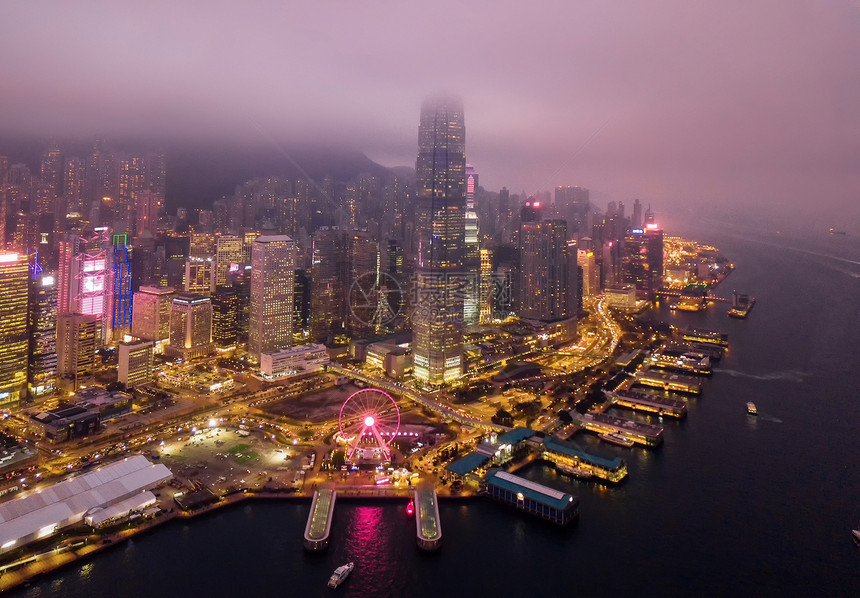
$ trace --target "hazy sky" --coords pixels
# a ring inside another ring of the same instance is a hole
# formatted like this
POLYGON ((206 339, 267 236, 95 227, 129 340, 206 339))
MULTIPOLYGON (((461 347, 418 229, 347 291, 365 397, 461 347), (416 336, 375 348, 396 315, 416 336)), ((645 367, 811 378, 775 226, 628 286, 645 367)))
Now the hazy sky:
POLYGON ((732 201, 860 213, 860 0, 619 0, 538 2, 532 1, 259 1, 140 2, 3 0, 0 7, 0 132, 50 134, 142 134, 253 140, 267 134, 289 141, 314 141, 352 146, 386 165, 415 164, 419 105, 424 96, 443 90, 461 95, 465 103, 468 159, 480 171, 484 187, 531 191, 560 184, 581 184, 619 199, 732 201), (605 123, 598 135, 575 157, 576 150, 605 123))

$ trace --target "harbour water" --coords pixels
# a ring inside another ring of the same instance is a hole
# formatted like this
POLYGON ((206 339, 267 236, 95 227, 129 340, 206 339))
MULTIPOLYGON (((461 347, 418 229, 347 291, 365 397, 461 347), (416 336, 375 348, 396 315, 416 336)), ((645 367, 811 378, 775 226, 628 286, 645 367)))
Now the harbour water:
MULTIPOLYGON (((686 595, 829 596, 852 595, 860 578, 860 553, 851 540, 850 529, 860 526, 860 468, 858 462, 860 347, 860 242, 857 234, 829 237, 824 230, 788 234, 783 231, 739 229, 736 225, 692 219, 687 223, 663 223, 669 234, 681 234, 716 244, 737 267, 717 291, 727 297, 733 289, 756 296, 759 301, 747 320, 727 319, 725 304, 697 314, 657 309, 654 318, 727 332, 732 346, 698 398, 689 399, 689 416, 680 422, 666 417, 664 446, 654 450, 601 445, 598 450, 628 459, 630 479, 616 488, 569 480, 538 464, 525 471, 526 476, 578 494, 581 508, 580 523, 563 529, 485 500, 440 503, 444 542, 438 554, 421 553, 416 546, 414 521, 405 515, 405 504, 337 501, 330 549, 320 556, 304 553, 301 540, 310 502, 271 502, 240 505, 188 523, 172 524, 40 580, 13 594, 30 598, 53 596, 323 596, 332 592, 324 586, 333 568, 350 560, 357 564, 352 576, 336 591, 346 596, 519 596, 686 595), (755 401, 760 416, 747 416, 745 402, 755 401)), ((578 443, 597 448, 596 438, 576 436, 578 443)))

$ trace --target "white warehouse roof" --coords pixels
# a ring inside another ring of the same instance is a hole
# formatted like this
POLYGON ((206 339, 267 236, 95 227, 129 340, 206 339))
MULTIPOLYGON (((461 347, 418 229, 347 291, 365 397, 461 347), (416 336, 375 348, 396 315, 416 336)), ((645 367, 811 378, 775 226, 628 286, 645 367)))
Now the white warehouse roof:
POLYGON ((24 543, 50 535, 62 528, 81 521, 86 513, 94 508, 108 506, 138 493, 172 477, 170 470, 162 464, 154 465, 146 457, 138 455, 115 462, 55 484, 43 490, 0 504, 0 553, 24 543))
POLYGON ((119 517, 123 517, 127 515, 132 511, 139 511, 156 503, 156 496, 151 491, 144 491, 106 507, 97 507, 93 509, 86 515, 85 519, 86 523, 96 528, 106 521, 119 517))

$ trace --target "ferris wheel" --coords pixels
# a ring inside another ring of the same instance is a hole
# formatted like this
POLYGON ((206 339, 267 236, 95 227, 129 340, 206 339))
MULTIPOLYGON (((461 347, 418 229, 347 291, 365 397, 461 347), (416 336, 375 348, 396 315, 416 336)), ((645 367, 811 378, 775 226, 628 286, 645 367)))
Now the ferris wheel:
POLYGON ((400 426, 400 413, 396 403, 390 395, 379 389, 368 388, 356 392, 349 396, 342 406, 339 415, 339 426, 341 439, 347 444, 346 460, 363 456, 369 452, 373 455, 381 455, 386 460, 390 459, 389 446, 396 436, 400 426))

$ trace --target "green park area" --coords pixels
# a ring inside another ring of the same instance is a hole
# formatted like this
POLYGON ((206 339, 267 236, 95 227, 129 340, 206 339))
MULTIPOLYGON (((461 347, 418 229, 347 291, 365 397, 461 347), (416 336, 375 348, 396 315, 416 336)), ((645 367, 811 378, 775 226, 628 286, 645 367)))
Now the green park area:
POLYGON ((259 454, 252 450, 250 446, 246 444, 238 444, 227 451, 230 455, 238 464, 243 465, 257 458, 259 454))

